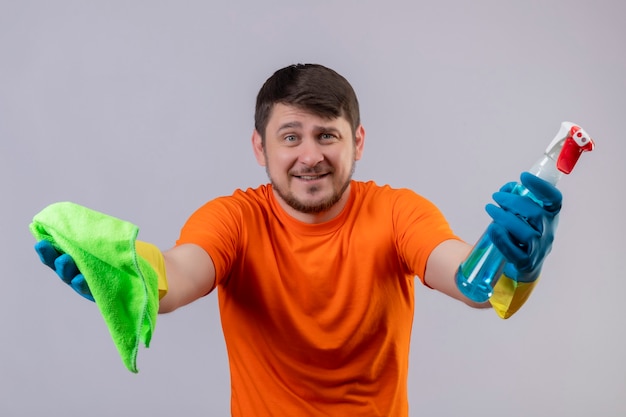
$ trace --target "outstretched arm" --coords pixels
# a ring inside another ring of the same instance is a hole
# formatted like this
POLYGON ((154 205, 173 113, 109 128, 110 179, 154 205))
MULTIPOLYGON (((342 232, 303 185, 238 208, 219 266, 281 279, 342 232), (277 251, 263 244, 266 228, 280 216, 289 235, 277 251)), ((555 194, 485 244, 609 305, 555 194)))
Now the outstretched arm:
MULTIPOLYGON (((162 253, 156 246, 142 241, 135 241, 137 254, 145 259, 157 273, 159 278, 159 313, 165 313, 173 311, 207 294, 215 287, 215 268, 209 255, 201 247, 191 244, 178 246, 162 253)), ((87 282, 74 261, 68 254, 61 253, 54 248, 50 242, 43 240, 35 244, 35 249, 39 255, 42 262, 57 272, 60 278, 82 296, 94 302, 94 300, 87 282)))
POLYGON ((455 277, 459 266, 466 258, 472 247, 465 242, 454 240, 444 241, 433 250, 427 263, 425 282, 431 287, 440 291, 473 307, 479 308, 493 306, 500 317, 507 318, 513 315, 527 300, 535 285, 540 274, 543 262, 550 252, 553 242, 562 200, 561 192, 546 181, 528 173, 521 173, 521 183, 534 195, 533 199, 515 193, 516 183, 508 183, 492 196, 498 205, 488 204, 487 211, 493 220, 488 229, 489 235, 494 244, 508 261, 504 269, 504 273, 496 283, 493 295, 488 303, 479 304, 468 299, 457 289, 455 277))
POLYGON ((539 278, 544 260, 550 252, 558 223, 558 217, 562 203, 562 194, 557 188, 546 181, 525 171, 520 177, 521 183, 532 194, 532 199, 516 193, 517 183, 508 183, 492 196, 499 206, 491 204, 487 206, 487 211, 494 221, 487 229, 491 240, 508 261, 500 278, 496 284, 490 302, 500 317, 504 319, 509 318, 521 308, 532 292, 539 278))

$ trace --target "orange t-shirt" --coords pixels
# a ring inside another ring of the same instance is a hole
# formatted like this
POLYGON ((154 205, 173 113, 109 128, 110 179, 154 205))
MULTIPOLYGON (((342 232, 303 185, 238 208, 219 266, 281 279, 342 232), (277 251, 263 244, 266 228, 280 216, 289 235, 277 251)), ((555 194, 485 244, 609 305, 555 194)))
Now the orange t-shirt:
POLYGON ((231 376, 231 407, 233 416, 274 416, 408 416, 407 385, 409 346, 414 307, 414 276, 423 277, 429 253, 442 241, 456 238, 440 211, 429 201, 409 190, 379 186, 372 182, 351 181, 349 202, 337 217, 323 224, 305 224, 289 216, 276 202, 271 185, 235 192, 232 196, 218 198, 206 204, 193 214, 183 228, 177 244, 194 243, 204 248, 215 263, 221 319, 229 357, 231 376))

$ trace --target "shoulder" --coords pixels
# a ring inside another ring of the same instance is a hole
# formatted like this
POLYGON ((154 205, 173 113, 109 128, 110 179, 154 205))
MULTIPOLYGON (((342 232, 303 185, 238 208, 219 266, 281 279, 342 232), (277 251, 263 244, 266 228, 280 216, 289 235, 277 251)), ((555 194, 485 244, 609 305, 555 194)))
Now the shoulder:
POLYGON ((245 224, 249 222, 255 222, 259 219, 265 217, 270 209, 269 186, 263 185, 256 188, 249 188, 245 190, 238 189, 230 195, 217 197, 208 201, 194 211, 187 219, 184 229, 194 229, 198 228, 214 230, 226 227, 232 230, 241 228, 245 224))
POLYGON ((240 236, 251 225, 264 223, 270 204, 267 194, 269 193, 268 186, 261 186, 244 190, 236 190, 232 195, 217 197, 205 203, 191 214, 186 221, 181 230, 179 242, 186 243, 206 242, 215 240, 234 241, 233 237, 240 236))
POLYGON ((397 230, 403 230, 408 227, 423 227, 429 225, 447 227, 447 221, 439 208, 430 200, 408 188, 395 188, 389 185, 378 185, 372 181, 367 182, 356 182, 356 193, 354 206, 358 208, 356 216, 369 216, 379 222, 385 218, 389 219, 397 230))
POLYGON ((392 206, 414 205, 428 207, 434 207, 433 203, 413 190, 406 188, 395 188, 390 185, 379 185, 373 181, 354 181, 353 185, 355 188, 356 199, 363 203, 373 203, 392 206))
POLYGON ((232 195, 217 197, 205 203, 199 208, 197 209, 196 214, 214 210, 225 209, 230 211, 234 210, 236 211, 243 210, 247 211, 269 206, 270 195, 271 191, 269 185, 262 185, 255 188, 249 188, 245 190, 239 189, 235 190, 232 195))

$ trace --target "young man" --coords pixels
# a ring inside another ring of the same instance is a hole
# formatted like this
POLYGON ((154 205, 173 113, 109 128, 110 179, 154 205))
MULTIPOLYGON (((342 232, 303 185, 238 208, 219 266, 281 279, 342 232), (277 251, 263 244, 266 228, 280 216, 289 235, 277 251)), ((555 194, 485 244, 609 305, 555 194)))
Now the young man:
MULTIPOLYGON (((271 183, 210 201, 189 217, 174 248, 163 252, 144 242, 136 242, 137 254, 155 269, 161 291, 159 313, 171 312, 218 289, 220 312, 230 361, 233 416, 408 416, 407 384, 409 345, 414 305, 414 279, 476 308, 491 306, 466 300, 455 284, 455 272, 472 247, 454 235, 440 211, 430 202, 412 191, 352 180, 355 164, 362 156, 365 137, 355 93, 349 83, 334 71, 317 64, 284 67, 269 78, 258 93, 252 147, 258 163, 266 168, 271 183)), ((543 208, 530 200, 510 194, 508 186, 495 196, 501 207, 491 206, 489 211, 495 221, 492 232, 501 244, 521 248, 508 267, 521 270, 531 288, 552 242, 555 219, 561 205, 561 195, 553 186, 527 175, 521 179, 543 202, 543 208)), ((89 296, 92 283, 75 269, 66 273, 56 263, 63 256, 46 244, 38 249, 42 259, 83 295, 89 296)), ((504 293, 505 317, 513 313, 529 294, 515 294, 525 283, 514 283, 504 293)))

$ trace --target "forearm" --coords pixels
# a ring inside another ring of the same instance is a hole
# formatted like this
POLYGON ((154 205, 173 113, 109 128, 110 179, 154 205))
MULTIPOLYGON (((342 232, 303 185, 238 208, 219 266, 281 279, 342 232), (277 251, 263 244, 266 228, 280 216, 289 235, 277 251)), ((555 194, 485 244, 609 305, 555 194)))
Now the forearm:
POLYGON ((171 312, 200 298, 211 292, 215 285, 215 268, 211 259, 203 249, 195 245, 188 244, 175 247, 163 253, 164 260, 168 284, 168 293, 160 300, 159 313, 166 313, 171 312))
POLYGON ((464 296, 456 285, 455 277, 458 269, 458 265, 465 259, 471 250, 472 246, 462 240, 451 239, 443 242, 436 247, 431 253, 428 260, 424 282, 430 287, 451 297, 463 302, 469 306, 475 308, 490 308, 490 303, 477 303, 464 296))

